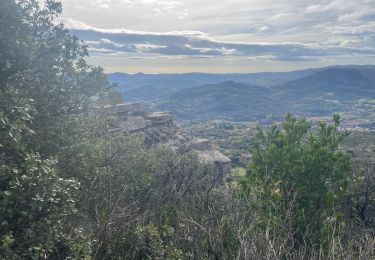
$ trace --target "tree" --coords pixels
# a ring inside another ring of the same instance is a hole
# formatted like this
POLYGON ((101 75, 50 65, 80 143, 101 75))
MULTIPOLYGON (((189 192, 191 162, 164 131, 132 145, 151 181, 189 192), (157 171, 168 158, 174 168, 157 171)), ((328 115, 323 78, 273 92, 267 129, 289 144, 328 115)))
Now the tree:
POLYGON ((61 4, 53 0, 47 0, 41 4, 35 0, 4 0, 0 8, 0 253, 0 257, 8 259, 34 257, 49 258, 64 258, 68 256, 77 256, 86 250, 85 239, 75 226, 70 225, 71 218, 76 212, 77 191, 82 174, 80 165, 63 164, 65 153, 63 148, 70 147, 82 138, 82 120, 91 108, 97 106, 93 100, 106 100, 110 95, 110 85, 101 68, 95 68, 87 65, 84 60, 87 53, 85 45, 67 31, 62 24, 57 24, 55 19, 61 12, 61 4))
POLYGON ((312 124, 303 119, 299 120, 288 113, 281 127, 274 125, 267 132, 259 128, 257 134, 250 164, 246 176, 242 181, 242 194, 246 196, 255 196, 257 202, 255 206, 261 208, 265 218, 273 217, 274 225, 289 225, 296 238, 301 244, 305 242, 320 244, 326 235, 329 221, 338 217, 335 213, 338 203, 345 193, 347 185, 347 175, 350 170, 350 157, 339 149, 339 144, 347 134, 345 131, 340 131, 339 127, 341 122, 339 115, 334 115, 333 124, 329 125, 321 121, 316 128, 312 128, 312 124))

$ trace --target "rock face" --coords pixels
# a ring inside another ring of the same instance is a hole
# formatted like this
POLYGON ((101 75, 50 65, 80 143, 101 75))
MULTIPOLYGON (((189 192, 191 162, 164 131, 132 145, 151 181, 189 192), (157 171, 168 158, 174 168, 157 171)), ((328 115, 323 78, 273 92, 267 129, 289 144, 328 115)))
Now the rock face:
POLYGON ((143 135, 147 145, 152 145, 163 144, 176 151, 183 146, 195 150, 203 162, 213 165, 217 177, 223 179, 230 172, 230 159, 221 153, 213 147, 209 140, 193 138, 182 133, 176 124, 174 118, 170 113, 164 112, 146 112, 139 103, 127 103, 125 104, 120 104, 109 110, 109 118, 111 130, 112 133, 139 133, 143 135))
POLYGON ((213 147, 209 140, 203 139, 199 139, 195 138, 191 140, 190 147, 197 152, 202 161, 209 164, 213 165, 215 173, 216 181, 219 183, 224 184, 224 180, 226 176, 230 173, 231 167, 231 160, 226 156, 217 150, 213 147))
POLYGON ((111 130, 112 133, 119 133, 123 132, 132 133, 138 133, 143 134, 146 144, 150 145, 162 143, 166 143, 177 136, 178 132, 178 128, 174 121, 173 117, 170 113, 158 112, 147 112, 137 103, 129 103, 125 104, 120 104, 109 111, 109 118, 111 130))

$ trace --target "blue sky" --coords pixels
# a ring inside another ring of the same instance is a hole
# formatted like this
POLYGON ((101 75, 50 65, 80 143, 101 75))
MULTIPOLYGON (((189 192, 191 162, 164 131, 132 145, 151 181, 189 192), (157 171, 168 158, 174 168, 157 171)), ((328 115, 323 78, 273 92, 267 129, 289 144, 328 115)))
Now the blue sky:
POLYGON ((62 0, 64 13, 61 19, 71 31, 88 44, 90 56, 89 62, 104 67, 108 72, 119 71, 132 73, 141 72, 149 73, 206 72, 222 73, 237 72, 282 71, 339 64, 375 64, 375 0, 318 0, 314 1, 298 0, 140 0, 62 0))

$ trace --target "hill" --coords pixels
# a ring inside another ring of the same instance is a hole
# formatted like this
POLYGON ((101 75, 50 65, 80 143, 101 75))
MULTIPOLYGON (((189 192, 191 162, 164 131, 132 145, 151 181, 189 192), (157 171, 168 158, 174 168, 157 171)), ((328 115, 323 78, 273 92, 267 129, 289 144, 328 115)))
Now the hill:
POLYGON ((157 104, 157 109, 173 111, 180 119, 204 119, 217 118, 233 120, 252 120, 266 117, 271 111, 275 111, 276 105, 275 101, 272 96, 272 92, 268 89, 264 87, 248 85, 231 81, 228 81, 217 84, 212 84, 180 90, 171 95, 157 104))
POLYGON ((337 112, 345 112, 368 117, 372 115, 371 111, 375 97, 375 66, 336 66, 330 67, 291 72, 273 73, 231 74, 211 74, 199 73, 177 74, 144 74, 140 73, 132 75, 119 73, 109 75, 112 81, 119 81, 118 89, 122 94, 125 102, 137 101, 147 105, 153 109, 170 111, 176 114, 178 119, 225 119, 233 121, 242 121, 269 118, 277 118, 287 111, 304 116, 324 116, 337 112))
POLYGON ((221 74, 199 73, 166 74, 150 74, 138 73, 134 74, 120 73, 110 73, 109 76, 110 81, 118 84, 121 92, 125 92, 129 90, 147 86, 152 86, 152 87, 165 89, 165 88, 177 90, 179 89, 195 87, 203 85, 214 84, 227 81, 235 81, 241 83, 252 85, 269 86, 273 86, 309 75, 320 69, 306 69, 306 70, 286 72, 274 72, 252 73, 243 73, 221 74))
POLYGON ((296 113, 320 115, 341 111, 346 111, 350 110, 355 102, 362 99, 375 99, 375 67, 368 66, 361 68, 348 68, 344 67, 340 68, 329 68, 325 70, 317 72, 302 78, 288 82, 274 88, 275 96, 278 99, 291 111, 296 113))

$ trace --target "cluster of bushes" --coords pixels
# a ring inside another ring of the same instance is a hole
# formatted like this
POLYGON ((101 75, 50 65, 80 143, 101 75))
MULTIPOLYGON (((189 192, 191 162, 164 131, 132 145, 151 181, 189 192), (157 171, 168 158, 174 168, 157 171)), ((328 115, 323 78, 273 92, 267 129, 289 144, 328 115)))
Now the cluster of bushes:
POLYGON ((119 97, 101 69, 87 65, 83 59, 87 54, 85 46, 54 19, 61 11, 61 5, 53 0, 47 0, 42 6, 35 0, 4 0, 0 9, 0 259, 277 259, 302 258, 363 259, 374 257, 373 189, 370 165, 358 160, 358 170, 351 170, 351 158, 338 148, 345 134, 339 131, 340 118, 336 116, 334 125, 321 124, 318 129, 312 129, 308 122, 288 115, 282 128, 274 127, 266 132, 259 130, 252 159, 246 177, 239 182, 221 186, 210 166, 199 162, 196 154, 190 151, 174 152, 162 147, 146 147, 140 137, 132 135, 111 135, 108 130, 107 109, 118 101, 119 97))

